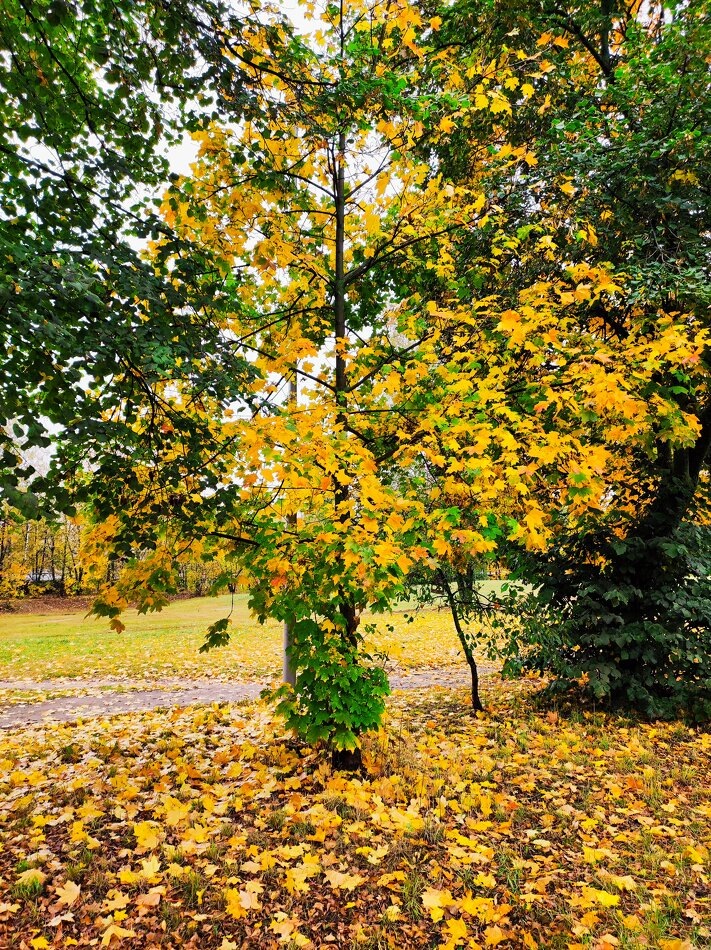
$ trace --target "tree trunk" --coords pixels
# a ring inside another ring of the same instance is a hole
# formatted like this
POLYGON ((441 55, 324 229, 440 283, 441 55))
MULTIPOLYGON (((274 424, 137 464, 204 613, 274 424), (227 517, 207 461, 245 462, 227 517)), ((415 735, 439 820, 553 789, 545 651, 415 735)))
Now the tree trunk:
POLYGON ((283 683, 295 686, 296 680, 296 669, 290 656, 291 640, 291 628, 288 622, 284 622, 283 629, 283 683))
POLYGON ((363 772, 363 766, 362 753, 360 747, 353 750, 342 750, 332 749, 331 762, 333 770, 352 772, 363 772))
POLYGON ((471 675, 471 694, 472 706, 475 711, 484 711, 479 692, 479 681, 478 668, 473 653, 469 650, 465 650, 465 654, 471 675))
MULTIPOLYGON (((282 653, 283 663, 283 683, 295 686, 296 680, 296 669, 292 658, 290 654, 292 643, 290 624, 285 620, 283 627, 283 649, 282 653)), ((295 371, 289 385, 288 402, 290 408, 292 409, 296 406, 298 394, 297 389, 297 379, 295 371)), ((292 529, 296 529, 297 525, 297 513, 287 515, 287 525, 292 529)))
MULTIPOLYGON (((336 421, 345 429, 347 402, 346 349, 347 338, 346 323, 345 272, 344 258, 345 244, 345 163, 346 133, 340 131, 333 160, 333 178, 336 228, 335 239, 335 268, 333 290, 333 309, 335 352, 335 399, 337 407, 336 421)), ((344 622, 344 636, 352 647, 357 647, 357 636, 358 619, 354 603, 346 598, 345 592, 341 591, 339 610, 344 622)), ((363 767, 361 748, 351 750, 332 749, 331 760, 332 768, 339 771, 362 772, 363 767)), ((347 505, 349 498, 349 489, 334 477, 334 502, 337 519, 343 522, 347 521, 349 516, 347 505)))
MULTIPOLYGON (((335 350, 335 397, 337 410, 336 421, 345 428, 346 423, 347 393, 346 360, 345 348, 347 343, 346 322, 345 275, 344 255, 345 247, 345 163, 346 133, 340 131, 333 159, 333 178, 336 228, 335 239, 335 267, 333 291, 333 310, 335 350)), ((340 611, 344 621, 344 636, 354 648, 357 643, 356 632, 358 625, 355 606, 341 596, 340 611)), ((349 489, 334 477, 334 501, 337 519, 343 522, 348 521, 349 513, 346 506, 349 498, 349 489)))
POLYGON ((479 680, 478 669, 471 644, 462 627, 455 597, 444 571, 438 570, 441 582, 445 591, 456 631, 471 673, 471 692, 472 706, 475 711, 484 711, 479 692, 479 680))

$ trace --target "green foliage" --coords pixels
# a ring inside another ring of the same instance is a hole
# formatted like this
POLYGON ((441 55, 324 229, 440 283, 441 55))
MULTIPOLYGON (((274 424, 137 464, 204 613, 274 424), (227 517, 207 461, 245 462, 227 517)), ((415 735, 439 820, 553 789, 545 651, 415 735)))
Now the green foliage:
MULTIPOLYGON (((445 13, 441 35, 462 41, 462 50, 485 39, 491 49, 501 49, 513 37, 536 58, 545 50, 546 67, 531 82, 535 93, 495 130, 484 113, 476 135, 469 129, 454 133, 437 154, 452 182, 466 181, 475 165, 478 141, 487 134, 528 150, 534 160, 519 162, 514 177, 506 164, 491 163, 487 184, 517 227, 518 247, 499 271, 468 276, 478 290, 514 295, 525 282, 573 264, 610 263, 624 278, 624 293, 574 302, 576 321, 588 338, 622 353, 637 322, 648 340, 664 322, 683 312, 686 323, 709 327, 710 260, 707 248, 711 214, 707 182, 711 155, 708 55, 711 23, 707 0, 661 5, 648 13, 607 3, 487 4, 462 0, 445 13), (551 249, 535 244, 543 233, 553 237, 551 249)), ((605 444, 625 474, 610 488, 595 518, 573 537, 564 526, 568 512, 555 491, 540 490, 545 509, 561 523, 549 555, 513 555, 534 593, 511 592, 514 609, 505 654, 510 672, 523 665, 554 673, 559 688, 579 684, 596 700, 630 706, 650 716, 708 715, 711 683, 709 552, 705 530, 685 524, 708 495, 711 412, 708 379, 690 386, 687 368, 672 361, 665 370, 656 367, 645 389, 671 406, 638 450, 627 454, 614 439, 605 444), (691 441, 674 440, 669 431, 675 413, 694 420, 695 434, 691 441), (626 497, 627 514, 612 526, 609 509, 626 497)), ((597 413, 584 410, 579 417, 589 446, 601 437, 597 413)), ((562 428, 561 401, 526 409, 548 413, 551 427, 562 428)), ((492 231, 472 235, 472 257, 492 240, 492 231)), ((572 486, 581 474, 563 465, 560 471, 572 486)), ((556 372, 556 359, 543 362, 541 378, 556 372)), ((521 370, 521 381, 537 378, 530 364, 521 370)))
POLYGON ((294 729, 301 738, 310 743, 322 742, 337 750, 351 750, 357 748, 359 734, 378 727, 385 707, 384 699, 390 693, 387 677, 382 668, 372 664, 372 658, 360 648, 360 637, 348 638, 341 636, 336 625, 322 618, 316 620, 306 618, 293 623, 291 652, 297 671, 295 688, 285 685, 276 692, 279 702, 277 709, 284 716, 288 727, 294 729))
MULTIPOLYGON (((95 612, 115 619, 135 595, 141 611, 158 609, 175 588, 175 550, 194 548, 208 562, 219 538, 252 577, 255 612, 289 623, 298 682, 281 704, 290 724, 306 738, 346 750, 380 718, 385 675, 359 653, 358 615, 365 606, 385 610, 415 558, 435 552, 445 560, 439 576, 474 677, 472 642, 458 622, 481 608, 456 559, 459 542, 488 552, 505 538, 541 546, 547 514, 582 502, 596 481, 611 486, 603 500, 646 509, 683 476, 685 489, 671 501, 669 522, 649 532, 632 523, 621 551, 597 527, 566 542, 528 573, 558 627, 532 651, 564 680, 584 676, 595 695, 665 713, 703 693, 707 655, 704 572, 676 534, 700 483, 711 441, 711 407, 701 348, 676 361, 671 337, 658 352, 644 344, 678 319, 680 338, 708 326, 708 157, 707 0, 691 0, 658 19, 610 5, 428 4, 425 46, 411 45, 421 14, 404 9, 386 46, 348 5, 327 7, 334 31, 321 47, 300 39, 276 16, 263 31, 258 13, 243 22, 221 1, 99 0, 73 4, 8 0, 0 35, 0 304, 4 317, 0 414, 13 428, 0 436, 1 483, 11 504, 33 518, 47 499, 62 511, 91 496, 114 556, 135 571, 135 585, 105 592, 95 612), (169 175, 164 148, 188 130, 200 133, 202 171, 173 183, 155 212, 169 175), (385 510, 414 485, 413 512, 438 478, 451 496, 426 523, 392 510, 392 542, 383 540, 385 510), (371 190, 385 196, 413 157, 414 192, 359 216, 371 190), (537 287, 541 313, 514 337, 507 312, 537 287), (616 283, 571 283, 571 266, 606 268, 625 279, 616 283), (318 419, 312 430, 295 379, 321 387, 318 419), (618 433, 600 422, 608 379, 620 398, 618 433), (27 450, 46 447, 57 442, 52 471, 42 478, 27 461, 27 450), (453 204, 425 201, 427 177, 437 171, 453 204), (517 521, 516 498, 539 490, 527 528, 517 521), (538 452, 538 435, 568 432, 576 450, 552 440, 538 452), (379 149, 391 171, 389 183, 368 163, 379 149), (622 450, 627 432, 641 432, 631 462, 622 450), (483 511, 476 500, 488 471, 493 475, 483 511), (597 402, 584 404, 587 378, 597 382, 597 402), (625 399, 628 365, 638 403, 625 399), (294 378, 293 408, 279 393, 294 378), (654 500, 636 491, 636 481, 658 491, 654 500)), ((203 649, 228 642, 226 619, 211 626, 203 649)))
POLYGON ((199 648, 199 653, 206 653, 213 648, 227 645, 230 640, 230 633, 228 629, 230 622, 230 617, 220 619, 209 626, 205 636, 205 641, 199 648))
MULTIPOLYGON (((134 427, 141 401, 158 406, 160 383, 172 381, 202 395, 231 386, 216 370, 217 359, 240 375, 240 361, 233 361, 215 323, 196 311, 214 298, 218 283, 208 256, 187 249, 158 216, 155 203, 168 178, 168 146, 181 140, 184 130, 210 120, 213 105, 227 94, 235 102, 241 93, 240 67, 217 39, 223 29, 239 31, 240 23, 219 0, 181 0, 168 4, 151 0, 79 0, 75 3, 5 0, 0 18, 0 308, 3 314, 0 343, 0 490, 14 507, 33 518, 42 505, 71 512, 75 503, 66 480, 89 464, 113 486, 108 505, 120 507, 118 474, 125 473, 127 457, 167 438, 158 425, 149 440, 137 439, 134 427), (54 471, 44 478, 29 461, 32 450, 44 450, 55 442, 54 471), (162 243, 151 263, 139 249, 148 239, 162 243), (193 310, 188 314, 184 303, 190 287, 193 310), (211 80, 209 89, 202 74, 208 61, 211 80), (197 367, 193 355, 210 352, 197 367)), ((171 426, 171 438, 200 439, 199 426, 171 426)))
POLYGON ((550 672, 556 677, 550 688, 552 692, 581 688, 593 701, 631 709, 649 717, 670 718, 681 714, 700 721, 711 715, 711 530, 684 524, 670 537, 629 537, 625 540, 600 534, 569 538, 549 557, 531 559, 521 568, 541 585, 529 593, 519 592, 515 599, 518 623, 509 625, 509 638, 504 651, 506 672, 515 673, 524 668, 550 672))

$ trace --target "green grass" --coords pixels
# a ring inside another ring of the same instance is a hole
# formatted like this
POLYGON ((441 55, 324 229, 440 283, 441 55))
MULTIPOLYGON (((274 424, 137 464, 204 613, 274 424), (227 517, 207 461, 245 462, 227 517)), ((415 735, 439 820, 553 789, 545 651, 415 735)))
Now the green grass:
MULTIPOLYGON (((0 680, 100 679, 106 677, 158 679, 172 677, 199 678, 259 679, 281 674, 282 626, 274 621, 260 626, 248 612, 245 593, 234 598, 230 645, 205 655, 198 652, 208 625, 230 613, 231 595, 176 601, 158 613, 141 616, 131 609, 122 617, 127 629, 120 634, 110 630, 106 620, 86 617, 83 613, 11 614, 0 616, 0 680)), ((386 620, 396 627, 394 636, 385 629, 386 621, 379 618, 380 630, 371 640, 371 648, 389 653, 393 663, 406 668, 460 664, 459 646, 447 611, 421 611, 412 623, 406 623, 406 605, 386 620)), ((500 582, 483 582, 484 589, 500 586, 500 582)))
POLYGON ((120 634, 110 630, 106 620, 85 617, 82 613, 4 615, 0 620, 0 677, 7 678, 53 679, 58 677, 87 678, 118 676, 156 678, 174 676, 212 676, 219 672, 225 676, 260 677, 277 670, 281 631, 277 624, 259 625, 249 616, 244 595, 236 597, 232 618, 232 643, 222 651, 205 656, 198 653, 207 626, 230 612, 231 597, 227 596, 176 601, 159 613, 139 616, 135 610, 128 610, 124 618, 127 630, 120 634))

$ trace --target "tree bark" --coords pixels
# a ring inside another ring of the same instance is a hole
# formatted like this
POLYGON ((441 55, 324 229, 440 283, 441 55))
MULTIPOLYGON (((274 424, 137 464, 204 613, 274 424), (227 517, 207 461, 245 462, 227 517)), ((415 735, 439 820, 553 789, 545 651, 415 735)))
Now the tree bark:
POLYGON ((360 747, 353 750, 339 750, 335 749, 332 751, 331 762, 332 768, 337 771, 356 772, 363 772, 363 766, 362 753, 360 747))
POLYGON ((443 570, 437 570, 447 598, 454 625, 470 670, 471 678, 471 692, 472 706, 475 711, 484 711, 479 691, 479 680, 478 669, 472 648, 461 623, 454 594, 443 570))
MULTIPOLYGON (((346 134, 342 131, 338 136, 336 151, 333 157, 333 176, 336 226, 335 239, 335 267, 333 301, 335 353, 335 397, 337 408, 336 420, 345 432, 346 419, 347 395, 346 360, 345 356, 346 338, 345 271, 344 262, 345 240, 345 164, 346 134)), ((352 646, 356 645, 356 633, 358 622, 354 605, 341 598, 340 612, 344 622, 344 635, 352 646)), ((334 499, 337 519, 343 522, 347 520, 348 515, 345 507, 349 497, 348 486, 341 484, 334 475, 334 499)))
MULTIPOLYGON (((282 653, 283 659, 283 683, 295 686, 296 680, 296 669, 292 658, 290 652, 292 644, 291 627, 289 622, 285 621, 283 627, 283 649, 282 653)), ((289 384, 288 405, 292 409, 296 406, 298 397, 297 384, 296 370, 289 384)), ((291 530, 295 530, 297 526, 297 513, 287 515, 287 523, 291 530)))
POLYGON ((291 632, 291 627, 288 622, 284 622, 283 627, 283 683, 294 686, 296 682, 296 670, 290 655, 290 649, 292 645, 291 632))

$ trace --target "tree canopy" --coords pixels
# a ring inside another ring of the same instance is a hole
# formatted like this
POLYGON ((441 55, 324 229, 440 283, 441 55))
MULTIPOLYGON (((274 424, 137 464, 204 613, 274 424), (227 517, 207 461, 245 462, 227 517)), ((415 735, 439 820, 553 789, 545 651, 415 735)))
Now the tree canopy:
MULTIPOLYGON (((43 418, 60 427, 52 474, 23 491, 13 452, 7 455, 9 498, 26 508, 48 491, 62 504, 91 497, 99 523, 96 535, 129 565, 96 604, 115 623, 130 598, 150 610, 164 604, 181 558, 210 557, 226 546, 234 562, 224 581, 245 573, 256 615, 287 622, 297 689, 284 691, 281 708, 306 737, 346 748, 379 720, 387 681, 363 646, 362 611, 391 609, 413 569, 463 569, 473 558, 506 557, 537 587, 538 659, 570 679, 591 680, 598 695, 639 702, 663 692, 679 707, 678 680, 704 693, 709 645, 701 562, 690 572, 691 548, 676 536, 698 513, 711 431, 708 396, 708 257, 706 3, 648 6, 446 3, 352 1, 304 7, 306 25, 300 33, 276 10, 255 5, 239 17, 214 4, 128 4, 122 28, 105 8, 50 4, 44 26, 32 5, 13 4, 4 47, 26 67, 6 72, 7 108, 20 118, 3 148, 6 202, 8 363, 3 412, 23 445, 47 439, 43 418), (189 129, 199 150, 190 175, 169 177, 161 147, 189 129), (662 613, 667 591, 692 577, 688 601, 662 613), (551 642, 540 596, 557 605, 551 642)), ((210 630, 208 646, 230 635, 227 617, 210 630)), ((510 659, 526 663, 517 635, 510 659)))

